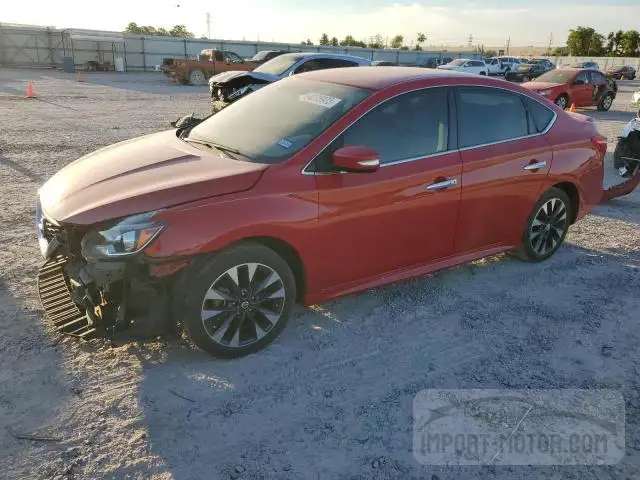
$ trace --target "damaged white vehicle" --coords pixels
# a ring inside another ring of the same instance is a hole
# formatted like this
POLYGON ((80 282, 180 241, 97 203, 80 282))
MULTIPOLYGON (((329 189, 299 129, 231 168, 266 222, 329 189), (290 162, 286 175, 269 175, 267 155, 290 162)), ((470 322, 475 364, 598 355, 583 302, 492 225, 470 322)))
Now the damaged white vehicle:
POLYGON ((335 68, 365 66, 371 66, 371 61, 360 57, 349 55, 327 53, 297 52, 281 55, 266 62, 252 71, 229 71, 213 76, 209 79, 209 89, 213 106, 216 111, 258 89, 265 85, 279 80, 291 75, 317 70, 335 68))

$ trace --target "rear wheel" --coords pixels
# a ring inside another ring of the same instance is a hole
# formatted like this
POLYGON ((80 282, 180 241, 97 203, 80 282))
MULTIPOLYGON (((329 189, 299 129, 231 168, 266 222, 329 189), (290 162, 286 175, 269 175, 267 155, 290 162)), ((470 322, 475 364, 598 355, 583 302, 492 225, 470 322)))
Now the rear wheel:
POLYGON ((563 190, 554 187, 545 193, 535 205, 527 223, 522 239, 522 246, 516 253, 518 257, 524 260, 535 262, 540 262, 552 256, 564 241, 570 224, 571 203, 569 197, 563 190))
POLYGON ((194 70, 189 73, 189 84, 199 86, 207 84, 206 83, 206 77, 204 73, 200 70, 194 70))
POLYGON ((568 105, 569 100, 567 95, 563 94, 556 98, 556 99, 554 103, 559 107, 563 109, 566 109, 568 105))
POLYGON ((608 111, 611 107, 613 103, 614 98, 612 93, 609 92, 603 97, 597 106, 598 111, 608 111))
POLYGON ((486 73, 483 71, 482 70, 479 74, 479 75, 484 76, 486 76, 486 73))
POLYGON ((617 170, 624 166, 626 163, 623 157, 628 157, 633 158, 633 153, 627 144, 627 139, 623 140, 619 140, 614 151, 613 164, 615 169, 617 170))
POLYGON ((186 332, 196 346, 216 357, 239 357, 262 349, 274 340, 285 327, 296 296, 295 278, 287 262, 272 250, 261 244, 247 242, 233 246, 217 254, 197 270, 187 275, 185 288, 186 294, 183 315, 183 321, 186 332))

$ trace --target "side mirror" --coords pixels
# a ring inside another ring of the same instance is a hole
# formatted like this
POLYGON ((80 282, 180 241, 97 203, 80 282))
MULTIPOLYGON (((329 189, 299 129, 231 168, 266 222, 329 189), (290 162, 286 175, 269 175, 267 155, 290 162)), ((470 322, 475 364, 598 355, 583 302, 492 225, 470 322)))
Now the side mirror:
POLYGON ((345 146, 332 153, 332 164, 334 170, 355 173, 369 173, 377 171, 380 166, 380 162, 379 155, 376 151, 364 146, 345 146))

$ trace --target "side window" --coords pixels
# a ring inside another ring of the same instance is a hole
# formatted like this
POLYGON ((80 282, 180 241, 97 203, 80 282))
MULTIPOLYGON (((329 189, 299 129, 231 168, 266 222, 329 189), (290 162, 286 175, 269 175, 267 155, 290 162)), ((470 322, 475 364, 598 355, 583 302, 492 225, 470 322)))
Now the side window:
POLYGON ((243 63, 243 59, 236 54, 232 52, 227 52, 226 55, 228 60, 232 63, 243 63))
POLYGON ((529 98, 523 97, 527 106, 531 118, 529 130, 531 134, 538 133, 542 133, 549 125, 554 115, 551 110, 535 100, 529 98))
POLYGON ((480 67, 484 66, 484 63, 479 61, 472 61, 472 66, 476 66, 476 67, 480 66, 480 67))
POLYGON ((459 144, 460 148, 470 147, 518 138, 528 135, 528 116, 522 100, 518 94, 512 93, 497 89, 482 87, 458 87, 458 107, 457 111, 459 144))
POLYGON ((606 83, 606 79, 605 79, 604 75, 599 72, 594 71, 592 72, 591 73, 591 83, 599 85, 606 83))
POLYGON ((356 62, 347 60, 339 59, 322 59, 318 61, 320 62, 321 68, 335 68, 352 67, 360 65, 356 62))
POLYGON ((574 82, 575 83, 589 83, 589 79, 588 72, 583 71, 578 74, 574 82))
POLYGON ((215 51, 214 53, 214 57, 215 61, 220 61, 220 62, 224 61, 224 56, 222 52, 220 51, 215 51))
POLYGON ((421 90, 400 95, 387 101, 371 110, 350 127, 316 159, 315 171, 328 171, 331 153, 344 146, 357 145, 369 147, 377 151, 383 164, 434 154, 448 150, 449 133, 448 124, 449 111, 448 104, 448 88, 441 87, 421 90))
POLYGON ((318 65, 317 60, 307 60, 296 68, 294 72, 296 74, 313 71, 321 68, 318 65))

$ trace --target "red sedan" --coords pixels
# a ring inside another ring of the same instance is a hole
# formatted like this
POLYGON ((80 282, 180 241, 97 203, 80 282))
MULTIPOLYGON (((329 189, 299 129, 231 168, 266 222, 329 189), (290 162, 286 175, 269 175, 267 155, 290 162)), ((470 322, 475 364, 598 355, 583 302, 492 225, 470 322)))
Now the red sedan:
POLYGON ((239 357, 271 343, 283 329, 294 303, 312 304, 507 251, 531 261, 544 261, 560 248, 569 227, 600 201, 606 143, 589 117, 568 114, 521 86, 489 78, 449 72, 399 67, 362 67, 321 71, 295 76, 265 87, 192 128, 160 132, 107 147, 74 162, 56 174, 39 191, 36 216, 40 246, 46 260, 39 274, 39 292, 46 314, 60 331, 85 338, 118 330, 139 322, 180 322, 196 345, 216 356, 239 357))
POLYGON ((598 110, 605 111, 610 110, 617 93, 617 84, 614 79, 608 78, 602 72, 592 69, 568 68, 552 70, 540 76, 534 81, 524 83, 523 86, 544 96, 564 110, 573 103, 577 107, 596 106, 598 110))

